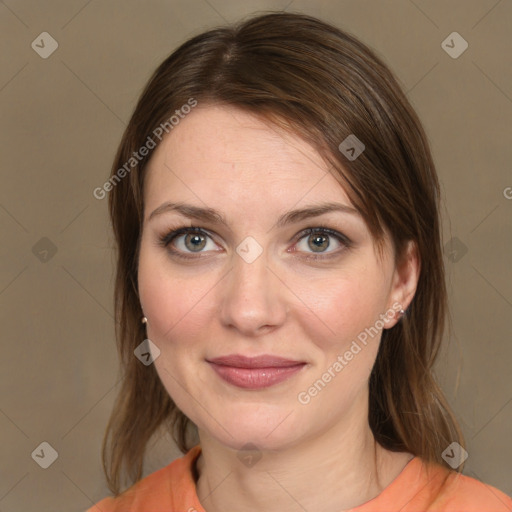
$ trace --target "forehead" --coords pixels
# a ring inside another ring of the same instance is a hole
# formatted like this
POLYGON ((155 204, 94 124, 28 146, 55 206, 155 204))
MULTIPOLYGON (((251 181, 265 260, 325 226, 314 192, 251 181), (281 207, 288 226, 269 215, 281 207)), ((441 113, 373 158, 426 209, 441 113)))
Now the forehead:
POLYGON ((168 194, 192 197, 196 194, 195 200, 219 197, 244 200, 258 196, 267 201, 283 201, 289 206, 303 200, 337 200, 351 206, 350 200, 329 165, 313 147, 298 136, 269 123, 252 114, 231 106, 220 105, 199 105, 173 128, 155 151, 146 169, 145 184, 145 203, 168 199, 168 194))

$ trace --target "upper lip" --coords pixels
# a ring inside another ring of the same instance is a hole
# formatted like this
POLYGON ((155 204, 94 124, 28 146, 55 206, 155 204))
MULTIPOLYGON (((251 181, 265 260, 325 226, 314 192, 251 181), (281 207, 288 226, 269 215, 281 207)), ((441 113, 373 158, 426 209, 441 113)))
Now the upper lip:
POLYGON ((302 361, 293 360, 267 354, 253 357, 250 357, 237 354, 230 355, 209 359, 207 361, 216 364, 240 368, 259 368, 282 367, 288 367, 306 363, 302 361))

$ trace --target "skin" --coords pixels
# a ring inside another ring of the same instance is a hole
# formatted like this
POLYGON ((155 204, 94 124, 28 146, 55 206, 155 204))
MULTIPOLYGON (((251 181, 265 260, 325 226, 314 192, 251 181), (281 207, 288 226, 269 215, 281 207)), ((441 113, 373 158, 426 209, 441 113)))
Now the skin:
POLYGON ((154 364, 165 388, 179 408, 198 426, 202 452, 196 465, 199 476, 196 490, 206 512, 231 510, 270 511, 322 510, 326 512, 344 510, 372 500, 398 475, 413 456, 408 453, 392 453, 377 445, 368 424, 368 379, 380 344, 381 330, 335 375, 306 405, 298 400, 298 393, 308 390, 349 347, 359 334, 385 316, 387 329, 399 321, 396 304, 406 309, 415 294, 420 266, 414 244, 410 244, 403 264, 395 267, 393 247, 387 237, 382 260, 367 227, 360 214, 334 211, 278 228, 277 218, 290 210, 331 201, 354 207, 318 152, 299 137, 286 133, 241 110, 223 105, 199 105, 172 130, 155 152, 147 168, 144 189, 144 218, 138 274, 141 305, 147 320, 148 336, 162 351, 154 364), (270 354, 306 362, 306 366, 288 380, 262 390, 245 390, 227 383, 214 372, 206 359, 231 354, 257 355, 270 354), (225 217, 226 225, 191 219, 173 210, 149 216, 165 202, 178 202, 215 209, 225 217), (211 235, 198 254, 182 234, 165 248, 158 240, 174 228, 199 226, 211 235), (353 243, 348 247, 327 234, 319 253, 307 242, 319 235, 299 235, 309 227, 327 227, 346 235, 353 243), (235 250, 248 235, 255 239, 264 252, 249 264, 235 250), (247 442, 256 446, 261 457, 254 465, 243 464, 238 455, 247 442), (197 259, 181 259, 169 252, 172 248, 197 259), (312 260, 307 257, 324 254, 324 259, 312 260))

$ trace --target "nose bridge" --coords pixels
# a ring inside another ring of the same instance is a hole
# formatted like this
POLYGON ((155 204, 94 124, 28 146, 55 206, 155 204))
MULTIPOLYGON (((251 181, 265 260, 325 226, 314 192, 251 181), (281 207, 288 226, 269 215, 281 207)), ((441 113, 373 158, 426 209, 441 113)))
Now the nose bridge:
POLYGON ((268 268, 269 262, 268 252, 256 246, 253 240, 245 239, 233 254, 233 265, 228 277, 228 282, 222 302, 221 314, 223 323, 235 327, 246 334, 256 334, 261 327, 276 326, 284 320, 286 309, 279 288, 279 283, 268 268))

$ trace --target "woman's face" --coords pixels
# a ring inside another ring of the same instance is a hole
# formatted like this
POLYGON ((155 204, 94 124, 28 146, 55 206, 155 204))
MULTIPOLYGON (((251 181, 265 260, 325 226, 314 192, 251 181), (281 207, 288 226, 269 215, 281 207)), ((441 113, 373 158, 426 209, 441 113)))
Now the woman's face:
POLYGON ((303 140, 270 127, 255 116, 228 106, 199 106, 177 124, 155 152, 147 168, 144 195, 145 208, 138 274, 141 304, 148 321, 148 337, 161 351, 154 363, 162 382, 175 403, 200 429, 223 444, 237 449, 251 442, 264 450, 291 446, 357 417, 367 417, 368 378, 375 360, 383 328, 394 326, 404 299, 391 247, 388 241, 382 261, 378 257, 368 228, 319 154, 303 140), (213 363, 213 359, 235 356, 270 356, 259 360, 229 358, 213 363))

